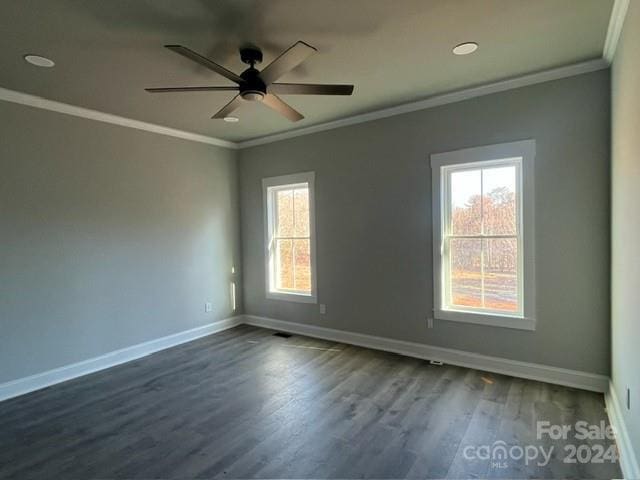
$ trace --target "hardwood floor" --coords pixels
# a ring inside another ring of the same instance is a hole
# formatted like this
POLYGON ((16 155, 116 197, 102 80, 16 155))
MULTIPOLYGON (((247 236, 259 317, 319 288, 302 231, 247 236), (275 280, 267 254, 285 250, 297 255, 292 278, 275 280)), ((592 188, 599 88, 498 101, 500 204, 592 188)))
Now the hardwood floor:
POLYGON ((581 419, 593 424, 607 419, 601 394, 450 366, 434 366, 424 361, 357 347, 298 336, 286 339, 273 336, 273 331, 247 326, 240 326, 142 359, 0 403, 0 478, 365 478, 532 478, 610 478, 622 476, 616 463, 563 463, 566 444, 586 445, 591 452, 597 443, 609 447, 607 440, 536 440, 536 420, 546 420, 554 424, 572 424, 581 419), (523 459, 483 460, 481 446, 493 447, 500 440, 508 447, 554 448, 553 456, 545 467, 523 459))

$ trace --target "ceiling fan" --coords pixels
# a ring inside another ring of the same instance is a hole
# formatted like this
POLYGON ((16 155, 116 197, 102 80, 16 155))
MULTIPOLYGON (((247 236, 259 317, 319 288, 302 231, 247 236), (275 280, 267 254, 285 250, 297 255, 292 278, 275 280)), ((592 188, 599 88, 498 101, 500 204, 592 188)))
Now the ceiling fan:
POLYGON ((236 83, 238 86, 207 86, 148 88, 145 91, 153 93, 191 92, 200 91, 237 91, 238 94, 211 118, 216 119, 225 119, 245 101, 260 102, 294 122, 303 119, 303 115, 294 109, 280 98, 277 94, 324 95, 352 95, 354 85, 319 84, 275 83, 280 77, 297 66, 317 50, 304 42, 298 41, 259 72, 254 65, 261 63, 263 56, 261 50, 255 47, 245 47, 240 49, 241 61, 250 66, 239 75, 182 45, 165 45, 168 49, 202 65, 236 83))

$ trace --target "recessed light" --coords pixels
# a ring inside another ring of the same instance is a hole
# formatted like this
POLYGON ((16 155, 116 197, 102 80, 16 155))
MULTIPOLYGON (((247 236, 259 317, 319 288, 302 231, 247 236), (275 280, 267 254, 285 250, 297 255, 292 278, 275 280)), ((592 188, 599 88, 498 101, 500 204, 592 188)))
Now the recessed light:
POLYGON ((29 54, 24 56, 25 61, 35 66, 49 68, 54 66, 55 62, 50 59, 37 55, 29 54))
POLYGON ((224 121, 230 123, 235 123, 239 122, 239 118, 234 116, 226 116, 225 118, 224 116, 224 121))
POLYGON ((466 42, 458 45, 453 48, 453 53, 456 55, 466 55, 470 54, 474 52, 478 49, 478 44, 474 42, 466 42))

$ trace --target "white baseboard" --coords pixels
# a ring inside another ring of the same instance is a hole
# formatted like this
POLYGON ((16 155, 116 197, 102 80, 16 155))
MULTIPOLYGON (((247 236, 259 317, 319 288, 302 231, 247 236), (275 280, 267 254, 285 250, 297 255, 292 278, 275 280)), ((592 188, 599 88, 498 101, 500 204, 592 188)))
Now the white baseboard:
POLYGON ((639 462, 634 452, 622 413, 622 407, 617 396, 613 382, 610 382, 608 390, 605 395, 605 401, 608 415, 615 432, 617 445, 620 457, 619 462, 624 478, 629 479, 640 479, 640 469, 639 462))
POLYGON ((18 396, 75 378, 131 361, 168 348, 243 324, 243 316, 236 316, 206 325, 167 336, 131 346, 89 359, 30 376, 0 384, 0 401, 18 396))
POLYGON ((200 327, 128 347, 97 357, 27 377, 0 384, 0 401, 21 395, 146 356, 152 353, 165 349, 245 323, 256 326, 268 328, 395 353, 418 358, 440 361, 444 363, 583 389, 599 392, 608 392, 609 380, 606 376, 489 356, 463 351, 327 328, 290 322, 252 315, 240 315, 200 327))
POLYGON ((434 360, 449 364, 550 383, 603 393, 607 391, 609 380, 607 376, 549 366, 489 356, 463 351, 433 346, 425 344, 403 341, 339 330, 251 315, 244 315, 244 323, 251 325, 284 331, 292 333, 396 353, 416 358, 434 360))

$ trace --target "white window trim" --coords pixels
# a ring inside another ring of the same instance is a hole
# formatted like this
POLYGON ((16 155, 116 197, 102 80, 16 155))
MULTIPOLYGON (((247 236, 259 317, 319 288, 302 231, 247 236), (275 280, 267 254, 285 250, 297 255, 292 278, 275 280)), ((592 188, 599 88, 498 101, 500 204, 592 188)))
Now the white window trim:
POLYGON ((266 297, 270 299, 304 303, 317 303, 316 260, 316 239, 315 216, 315 172, 304 172, 295 174, 266 178, 262 179, 263 192, 264 249, 265 267, 265 287, 266 297), (268 190, 273 187, 288 186, 296 184, 307 184, 309 192, 309 219, 311 278, 311 292, 307 294, 295 292, 271 291, 271 263, 272 258, 269 246, 271 241, 271 235, 275 219, 269 214, 272 198, 268 190))
POLYGON ((526 330, 535 330, 536 326, 535 310, 536 306, 535 287, 535 212, 534 207, 535 139, 471 148, 431 155, 432 178, 433 236, 433 255, 434 315, 436 319, 526 330), (521 157, 521 184, 520 227, 522 231, 522 253, 521 258, 522 278, 521 287, 523 305, 521 314, 517 315, 488 312, 443 309, 443 271, 441 267, 443 244, 444 220, 441 213, 444 200, 443 178, 440 168, 450 166, 502 160, 521 157))

